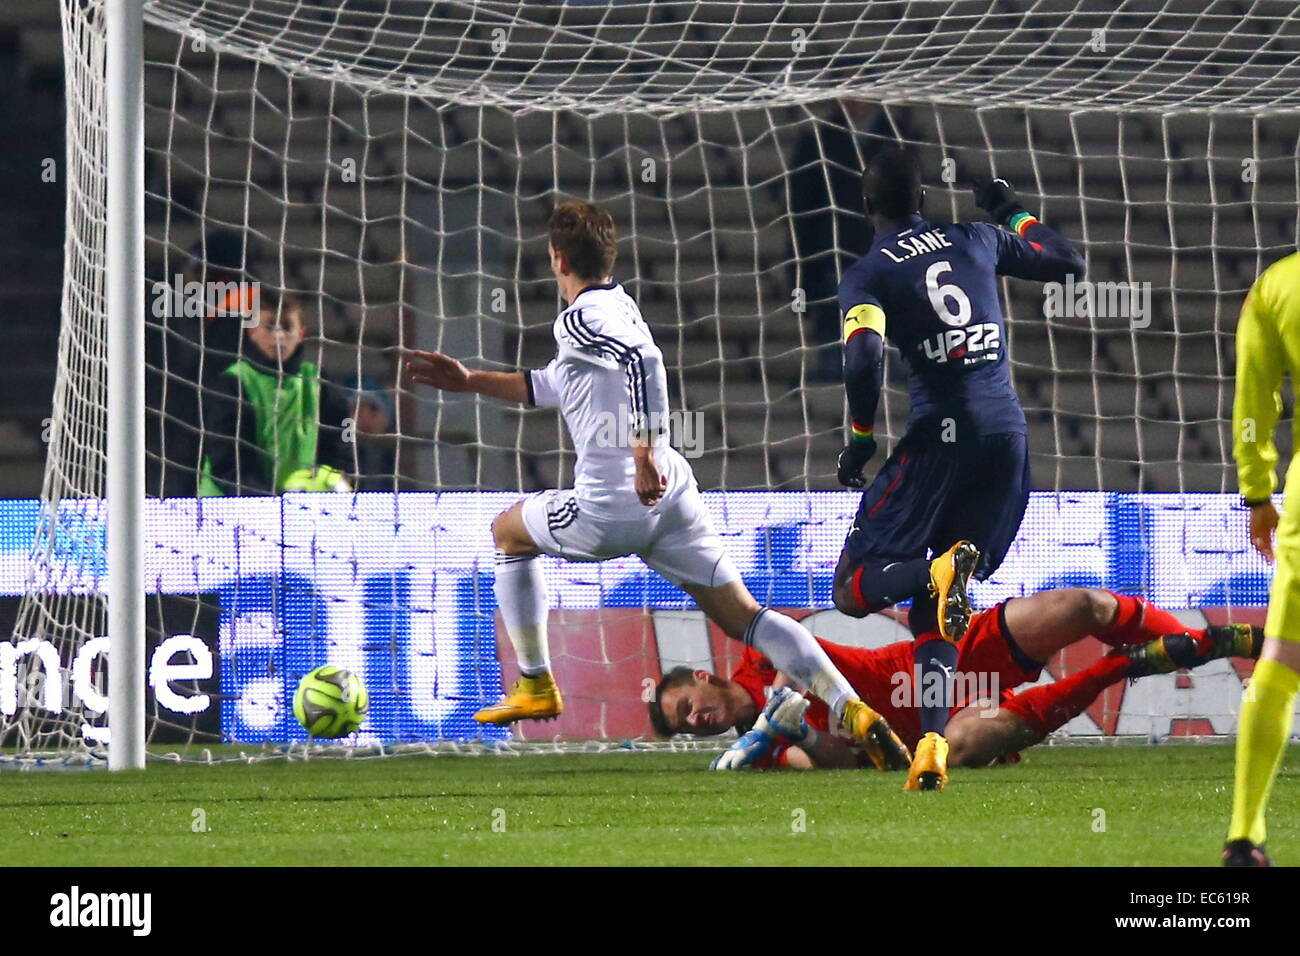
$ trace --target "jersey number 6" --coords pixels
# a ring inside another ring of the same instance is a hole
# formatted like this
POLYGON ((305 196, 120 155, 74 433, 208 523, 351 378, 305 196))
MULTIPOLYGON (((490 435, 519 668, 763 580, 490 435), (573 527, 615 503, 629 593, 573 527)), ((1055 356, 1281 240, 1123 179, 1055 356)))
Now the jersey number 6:
POLYGON ((970 300, 961 288, 955 284, 939 285, 939 277, 944 273, 952 271, 951 261, 941 260, 931 264, 925 274, 926 289, 931 304, 940 320, 950 326, 958 327, 965 326, 970 320, 972 313, 970 300), (955 303, 956 307, 955 311, 949 308, 949 302, 955 303))

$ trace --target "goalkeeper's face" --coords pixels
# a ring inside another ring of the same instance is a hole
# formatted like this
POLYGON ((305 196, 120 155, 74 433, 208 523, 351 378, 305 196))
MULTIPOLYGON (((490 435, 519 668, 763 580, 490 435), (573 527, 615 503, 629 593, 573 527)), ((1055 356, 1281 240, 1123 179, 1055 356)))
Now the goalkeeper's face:
POLYGON ((702 670, 696 670, 693 683, 667 688, 661 695, 660 703, 667 725, 676 733, 689 733, 703 735, 720 734, 735 726, 739 718, 736 695, 729 692, 732 682, 702 670))

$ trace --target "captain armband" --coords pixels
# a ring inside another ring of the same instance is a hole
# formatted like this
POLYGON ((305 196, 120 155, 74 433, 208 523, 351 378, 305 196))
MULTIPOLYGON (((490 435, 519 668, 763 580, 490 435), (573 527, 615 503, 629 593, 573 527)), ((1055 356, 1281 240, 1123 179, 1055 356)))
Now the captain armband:
POLYGON ((859 331, 868 330, 874 331, 883 338, 885 334, 886 323, 884 311, 878 306, 873 304, 862 304, 854 307, 846 312, 843 330, 843 340, 846 344, 851 337, 859 331))

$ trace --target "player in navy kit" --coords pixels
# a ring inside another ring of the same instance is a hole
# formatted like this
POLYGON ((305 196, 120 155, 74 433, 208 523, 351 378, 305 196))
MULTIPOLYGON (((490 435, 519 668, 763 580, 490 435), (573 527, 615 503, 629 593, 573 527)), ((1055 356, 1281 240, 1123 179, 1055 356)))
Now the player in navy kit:
POLYGON ((981 580, 998 568, 1018 530, 1028 501, 1030 478, 1025 418, 1010 379, 1004 319, 998 295, 998 275, 1047 282, 1084 277, 1084 261, 1072 245, 1026 211, 1006 181, 979 182, 974 189, 977 204, 998 223, 931 224, 921 213, 924 195, 919 166, 910 154, 893 147, 875 156, 863 175, 864 201, 877 237, 869 251, 847 271, 838 290, 844 325, 845 384, 852 420, 850 439, 838 462, 838 479, 848 487, 865 487, 861 469, 876 451, 873 423, 881 389, 884 339, 887 335, 907 363, 911 413, 907 431, 864 495, 835 574, 835 605, 844 613, 859 617, 911 598, 910 626, 916 636, 923 690, 920 711, 923 735, 910 771, 906 789, 942 789, 946 783, 947 743, 943 736, 951 701, 950 680, 971 612, 966 588, 971 575, 981 580))

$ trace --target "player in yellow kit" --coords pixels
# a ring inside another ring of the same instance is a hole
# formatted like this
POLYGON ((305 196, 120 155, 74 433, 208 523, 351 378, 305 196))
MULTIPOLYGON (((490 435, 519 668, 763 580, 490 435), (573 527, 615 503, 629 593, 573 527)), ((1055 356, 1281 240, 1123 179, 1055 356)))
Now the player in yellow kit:
POLYGON ((1300 253, 1295 253, 1270 266, 1257 280, 1243 305, 1237 332, 1237 368, 1234 410, 1234 447, 1240 492, 1250 509, 1250 535, 1252 544, 1276 569, 1270 592, 1263 651, 1243 700, 1237 739, 1233 813, 1223 857, 1225 866, 1270 866, 1264 847, 1266 803, 1291 731, 1295 697, 1300 686, 1300 496, 1300 468, 1289 468, 1285 491, 1287 504, 1280 519, 1271 497, 1276 488, 1278 455, 1273 436, 1281 409, 1280 390, 1284 374, 1289 374, 1294 384, 1300 376, 1300 253))

